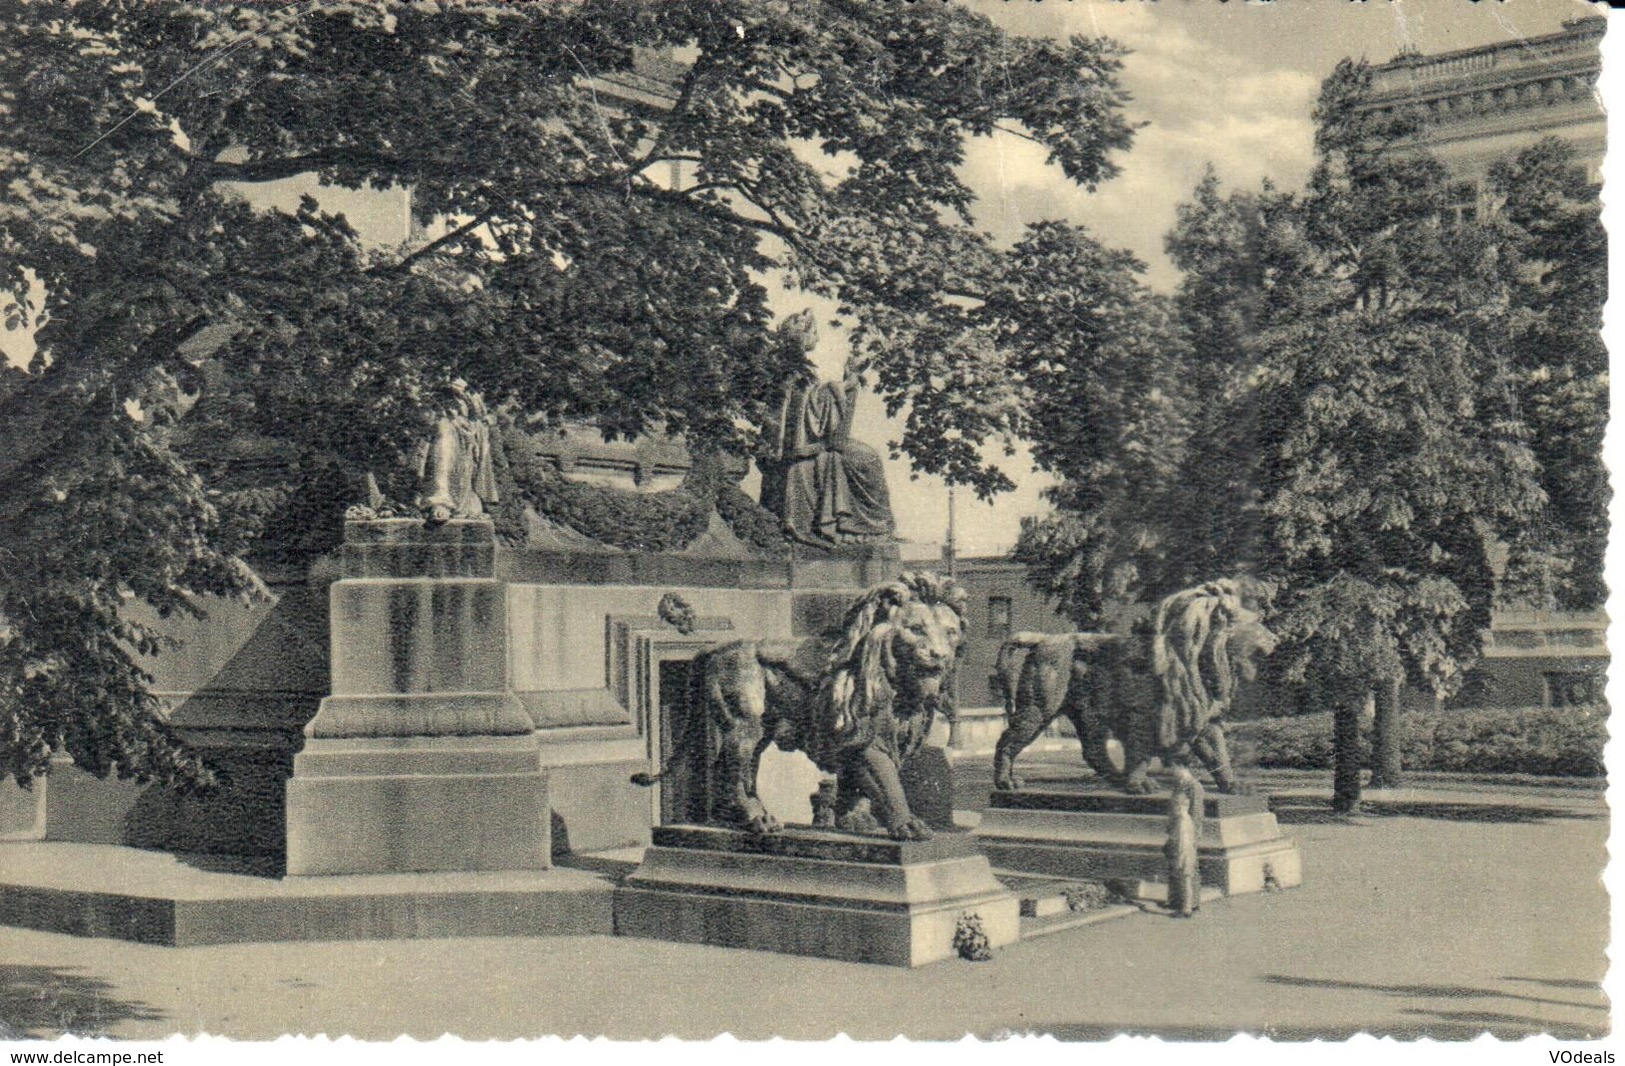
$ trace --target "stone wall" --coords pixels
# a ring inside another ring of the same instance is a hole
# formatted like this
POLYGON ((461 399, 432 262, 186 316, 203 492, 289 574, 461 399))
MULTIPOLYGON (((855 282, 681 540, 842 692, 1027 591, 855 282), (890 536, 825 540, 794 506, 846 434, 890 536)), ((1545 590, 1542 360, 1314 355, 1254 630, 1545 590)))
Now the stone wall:
POLYGON ((200 601, 205 617, 159 619, 137 604, 131 612, 175 639, 179 645, 146 662, 156 692, 188 739, 204 750, 223 776, 222 788, 208 797, 182 797, 163 789, 93 779, 58 757, 47 785, 45 831, 47 839, 130 845, 188 852, 275 855, 282 852, 285 832, 283 809, 285 786, 305 726, 329 690, 327 581, 319 570, 312 578, 276 573, 265 575, 271 598, 250 604, 216 599, 200 601))
MULTIPOLYGON (((509 621, 509 674, 515 694, 536 723, 542 767, 548 773, 555 849, 585 851, 645 842, 659 812, 658 791, 632 786, 629 777, 660 759, 659 663, 684 660, 713 644, 730 639, 782 639, 815 634, 838 622, 854 595, 898 572, 895 552, 864 550, 842 557, 799 562, 694 558, 593 550, 577 552, 499 548, 494 569, 504 583, 509 621), (682 598, 698 619, 695 633, 683 634, 658 616, 658 603, 668 592, 682 598)), ((158 693, 189 740, 205 749, 228 776, 223 790, 208 798, 183 798, 162 789, 96 780, 58 759, 44 794, 44 834, 48 839, 129 845, 203 854, 256 856, 275 861, 286 855, 285 796, 295 756, 306 742, 302 731, 331 691, 329 591, 338 569, 325 559, 307 575, 269 574, 270 600, 249 605, 217 600, 203 604, 208 616, 201 620, 145 618, 178 641, 149 664, 158 693)), ((771 750, 765 758, 761 785, 765 802, 781 819, 807 822, 818 773, 804 757, 771 750)), ((36 796, 6 796, 4 831, 39 836, 29 812, 36 796)))

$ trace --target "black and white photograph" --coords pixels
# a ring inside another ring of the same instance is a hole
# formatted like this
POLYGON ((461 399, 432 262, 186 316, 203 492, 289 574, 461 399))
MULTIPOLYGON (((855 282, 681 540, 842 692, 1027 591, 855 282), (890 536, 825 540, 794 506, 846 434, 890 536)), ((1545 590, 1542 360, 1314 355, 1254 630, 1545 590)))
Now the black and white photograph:
POLYGON ((1426 1062, 1610 1062, 1609 739, 1608 98, 1625 107, 1620 17, 1587 0, 0 0, 0 1040, 12 1061, 198 1064, 288 1036, 336 1038, 292 1053, 335 1063, 395 1041, 607 1038, 629 1060, 643 1041, 908 1041, 1016 1057, 1042 1036, 1057 1061, 1135 1061, 1123 1037, 1209 1059, 1234 1037, 1426 1062))

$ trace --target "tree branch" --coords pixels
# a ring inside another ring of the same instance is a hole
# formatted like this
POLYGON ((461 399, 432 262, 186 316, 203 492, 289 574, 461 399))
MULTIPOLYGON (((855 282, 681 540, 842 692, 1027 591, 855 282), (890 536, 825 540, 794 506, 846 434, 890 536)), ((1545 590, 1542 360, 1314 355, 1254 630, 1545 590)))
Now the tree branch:
POLYGON ((702 51, 685 75, 678 97, 661 126, 660 132, 642 158, 634 161, 627 175, 628 179, 640 173, 655 159, 662 156, 671 137, 673 126, 687 114, 700 79, 711 67, 709 53, 702 51))
POLYGON ((278 180, 337 166, 352 166, 396 170, 405 162, 400 158, 357 148, 333 148, 296 156, 276 158, 237 163, 214 160, 203 163, 202 173, 210 179, 252 183, 278 180))
POLYGON ((799 234, 788 228, 769 221, 752 219, 706 201, 694 199, 685 192, 676 192, 648 184, 634 184, 629 187, 629 192, 681 208, 725 224, 751 228, 777 236, 789 243, 799 246, 799 234))
POLYGON ((461 239, 488 222, 497 212, 497 206, 493 205, 476 214, 470 221, 429 242, 396 262, 369 272, 378 275, 403 273, 419 260, 435 253, 445 246, 461 239))
POLYGON ((1003 124, 995 123, 994 128, 1000 132, 1006 133, 1031 142, 1039 144, 1044 144, 1045 142, 1030 134, 1003 124))

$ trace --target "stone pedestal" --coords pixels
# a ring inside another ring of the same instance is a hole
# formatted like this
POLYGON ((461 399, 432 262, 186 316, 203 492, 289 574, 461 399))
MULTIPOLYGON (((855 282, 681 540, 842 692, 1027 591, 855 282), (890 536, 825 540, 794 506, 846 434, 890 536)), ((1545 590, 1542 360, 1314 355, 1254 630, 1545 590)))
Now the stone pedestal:
POLYGON ((332 691, 307 727, 305 747, 296 756, 287 795, 288 874, 338 874, 541 869, 549 862, 549 803, 533 727, 509 682, 506 589, 493 575, 493 528, 487 520, 453 521, 434 528, 414 519, 349 522, 339 564, 343 575, 331 588, 332 691))
POLYGON ((42 775, 32 779, 30 788, 25 789, 9 776, 0 781, 0 841, 18 841, 43 840, 46 834, 47 793, 49 777, 42 775))
POLYGON ((940 836, 932 841, 907 843, 797 827, 764 838, 733 830, 690 826, 657 827, 641 866, 615 891, 614 908, 616 934, 902 966, 917 966, 954 956, 954 934, 962 916, 976 914, 993 948, 1013 943, 1019 936, 1019 901, 994 878, 987 860, 966 836, 940 836))
MULTIPOLYGON (((973 836, 995 867, 1005 870, 1079 880, 1165 881, 1168 864, 1163 852, 1166 837, 1168 797, 1082 792, 994 792, 973 836)), ((1283 833, 1262 796, 1207 796, 1203 829, 1197 845, 1201 882, 1230 894, 1262 891, 1270 879, 1281 889, 1302 884, 1302 859, 1295 841, 1283 833)))

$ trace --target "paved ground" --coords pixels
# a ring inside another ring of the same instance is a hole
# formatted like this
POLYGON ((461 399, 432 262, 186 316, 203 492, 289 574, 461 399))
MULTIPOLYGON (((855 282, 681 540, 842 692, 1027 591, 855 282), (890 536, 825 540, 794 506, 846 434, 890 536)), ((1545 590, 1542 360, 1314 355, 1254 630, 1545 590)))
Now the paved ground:
POLYGON ((267 1039, 285 1032, 507 1038, 545 1034, 801 1036, 938 1037, 1037 1030, 1090 1039, 1125 1030, 1209 1039, 1243 1029, 1288 1039, 1364 1032, 1466 1038, 1485 1030, 1509 1038, 1543 1031, 1574 1039, 1608 1032, 1610 1015, 1598 984, 1604 972, 1609 906, 1599 879, 1608 829, 1600 795, 1581 792, 1531 796, 1480 791, 1466 794, 1415 793, 1393 812, 1338 819, 1305 792, 1282 804, 1281 819, 1302 844, 1307 870, 1303 889, 1219 901, 1188 923, 1147 913, 1016 945, 986 963, 951 962, 913 971, 627 939, 458 940, 168 949, 0 928, 0 1020, 37 1036, 68 1029, 135 1038, 202 1032, 267 1039))

